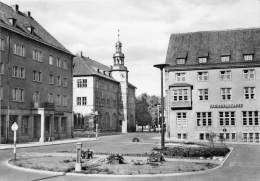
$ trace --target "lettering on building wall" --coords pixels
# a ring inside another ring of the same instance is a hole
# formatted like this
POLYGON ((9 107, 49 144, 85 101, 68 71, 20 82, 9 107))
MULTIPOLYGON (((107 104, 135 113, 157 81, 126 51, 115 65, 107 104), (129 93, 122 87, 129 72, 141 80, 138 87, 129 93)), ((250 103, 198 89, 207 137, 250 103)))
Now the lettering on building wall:
POLYGON ((214 105, 210 105, 210 108, 243 108, 243 104, 212 104, 214 105))

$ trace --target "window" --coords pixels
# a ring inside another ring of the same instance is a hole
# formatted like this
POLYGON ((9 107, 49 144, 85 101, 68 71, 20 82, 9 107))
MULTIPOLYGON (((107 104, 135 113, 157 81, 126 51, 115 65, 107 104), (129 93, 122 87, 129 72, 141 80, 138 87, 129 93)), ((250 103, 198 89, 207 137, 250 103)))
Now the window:
POLYGON ((187 127, 187 113, 185 112, 177 112, 177 127, 187 127))
POLYGON ((255 142, 259 142, 259 133, 255 133, 255 142))
POLYGON ((32 55, 33 60, 35 60, 39 62, 42 62, 42 52, 34 49, 33 52, 33 57, 32 55))
POLYGON ((57 133, 58 133, 59 127, 59 122, 58 117, 54 117, 54 132, 57 133))
POLYGON ((42 81, 42 73, 38 71, 33 71, 33 81, 40 82, 42 81))
POLYGON ((221 62, 229 62, 230 60, 230 55, 224 55, 226 56, 221 56, 221 62))
POLYGON ((68 65, 67 61, 63 61, 63 67, 64 69, 68 69, 68 65))
POLYGON ((37 91, 33 93, 33 102, 38 103, 40 102, 40 93, 41 92, 37 91))
POLYGON ((24 102, 24 89, 19 88, 15 88, 13 89, 12 90, 12 100, 18 102, 24 102))
POLYGON ((0 87, 0 100, 3 100, 3 87, 0 87))
POLYGON ((57 67, 61 67, 61 62, 60 58, 57 58, 57 67))
POLYGON ((49 58, 49 64, 52 65, 53 65, 53 56, 50 55, 49 58))
POLYGON ((247 133, 243 133, 243 141, 246 142, 247 142, 247 133))
POLYGON ((173 95, 174 101, 187 101, 188 99, 188 89, 176 89, 174 90, 173 91, 173 95))
POLYGON ((197 126, 211 126, 212 124, 212 116, 211 112, 198 112, 196 113, 197 119, 197 126))
POLYGON ((236 133, 231 133, 231 138, 234 142, 236 139, 236 133))
POLYGON ((22 56, 24 57, 25 55, 25 49, 24 45, 20 44, 16 44, 16 42, 13 47, 13 52, 15 55, 22 56))
POLYGON ((243 75, 244 79, 251 80, 255 78, 255 70, 253 69, 247 69, 243 70, 243 75))
POLYGON ((4 63, 0 63, 0 74, 4 74, 4 63))
POLYGON ((87 87, 87 79, 78 79, 77 82, 77 86, 78 88, 82 88, 87 87))
POLYGON ((62 117, 61 122, 61 131, 62 133, 66 133, 67 127, 67 118, 66 117, 62 117))
POLYGON ((243 54, 244 61, 253 61, 253 54, 245 54, 244 56, 243 54))
POLYGON ((253 133, 249 133, 249 142, 253 142, 253 133))
POLYGON ((231 70, 223 70, 225 71, 220 71, 220 80, 231 80, 231 70))
POLYGON ((235 124, 235 112, 233 111, 229 111, 224 112, 219 112, 219 122, 220 126, 227 126, 231 125, 234 126, 235 124))
POLYGON ((49 84, 54 84, 54 78, 53 74, 50 74, 49 77, 49 84))
POLYGON ((199 72, 197 73, 198 81, 207 81, 208 79, 208 72, 199 72))
POLYGON ((63 98, 58 94, 56 97, 56 105, 61 105, 62 101, 61 99, 63 98))
POLYGON ((24 79, 25 77, 25 69, 22 67, 17 66, 13 66, 12 72, 12 76, 16 78, 24 79))
POLYGON ((183 133, 183 139, 187 139, 187 133, 183 133))
POLYGON ((63 103, 62 101, 63 106, 67 106, 68 104, 68 100, 67 96, 64 95, 63 98, 63 103))
POLYGON ((244 98, 247 99, 255 99, 255 87, 244 87, 244 98))
POLYGON ((87 105, 87 97, 82 97, 82 105, 87 105))
POLYGON ((200 133, 199 136, 200 140, 204 140, 204 133, 200 133))
POLYGON ((21 134, 23 135, 27 135, 28 134, 29 122, 29 116, 22 116, 21 125, 21 134))
POLYGON ((68 85, 68 79, 66 78, 64 78, 63 83, 63 87, 67 87, 68 85))
POLYGON ((77 97, 77 105, 81 105, 81 97, 77 97))
POLYGON ((52 93, 49 93, 48 96, 48 102, 50 103, 54 103, 54 97, 52 93))
POLYGON ((207 63, 207 61, 208 57, 199 57, 198 60, 200 64, 203 63, 207 63))
POLYGON ((185 81, 185 73, 177 73, 175 74, 176 80, 176 81, 180 82, 181 81, 185 81))
POLYGON ((231 100, 231 96, 232 98, 231 93, 231 88, 221 88, 221 99, 224 100, 231 100))
POLYGON ((5 46, 5 44, 4 39, 0 38, 0 50, 4 50, 5 46))
POLYGON ((185 58, 177 58, 176 60, 176 64, 185 64, 185 58))
POLYGON ((177 135, 178 139, 181 139, 181 133, 178 133, 177 135))
POLYGON ((208 100, 208 89, 200 89, 198 90, 199 92, 199 100, 208 100))
POLYGON ((61 84, 61 76, 57 76, 57 82, 58 86, 61 86, 62 82, 61 84))
POLYGON ((243 126, 258 126, 259 124, 259 115, 258 111, 242 111, 242 114, 243 126))

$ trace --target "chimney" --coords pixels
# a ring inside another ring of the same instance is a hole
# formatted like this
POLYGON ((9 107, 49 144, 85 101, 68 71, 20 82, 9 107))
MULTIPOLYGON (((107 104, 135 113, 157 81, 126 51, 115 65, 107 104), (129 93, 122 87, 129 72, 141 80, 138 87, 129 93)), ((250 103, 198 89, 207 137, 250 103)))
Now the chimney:
POLYGON ((29 17, 31 17, 31 12, 30 11, 26 11, 25 14, 29 17))
POLYGON ((10 6, 12 7, 14 11, 18 12, 19 10, 19 5, 17 4, 10 6))

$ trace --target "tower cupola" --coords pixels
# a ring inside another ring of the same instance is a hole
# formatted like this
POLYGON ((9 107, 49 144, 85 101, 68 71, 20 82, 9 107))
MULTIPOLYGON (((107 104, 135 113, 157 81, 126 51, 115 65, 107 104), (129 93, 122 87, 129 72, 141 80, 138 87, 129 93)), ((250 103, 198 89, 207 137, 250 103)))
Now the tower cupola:
POLYGON ((116 43, 116 51, 113 55, 114 63, 114 65, 124 65, 124 58, 125 58, 123 53, 122 52, 122 44, 119 39, 120 38, 119 29, 118 31, 118 41, 116 43))

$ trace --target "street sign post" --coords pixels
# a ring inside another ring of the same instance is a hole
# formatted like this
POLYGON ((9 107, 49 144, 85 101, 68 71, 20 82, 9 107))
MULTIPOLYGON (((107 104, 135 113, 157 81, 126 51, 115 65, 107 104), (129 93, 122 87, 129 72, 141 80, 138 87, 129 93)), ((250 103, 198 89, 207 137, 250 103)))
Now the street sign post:
POLYGON ((14 133, 14 140, 13 138, 14 142, 14 151, 13 149, 14 156, 14 160, 16 160, 16 131, 18 130, 18 126, 16 122, 14 122, 11 127, 11 128, 14 133))

